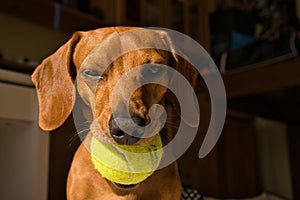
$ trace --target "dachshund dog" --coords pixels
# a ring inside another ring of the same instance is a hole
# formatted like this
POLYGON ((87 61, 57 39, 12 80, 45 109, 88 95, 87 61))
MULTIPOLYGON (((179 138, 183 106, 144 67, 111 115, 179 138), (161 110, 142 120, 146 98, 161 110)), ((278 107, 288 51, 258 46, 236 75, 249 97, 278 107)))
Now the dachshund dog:
MULTIPOLYGON (((147 68, 139 70, 131 80, 118 91, 119 97, 112 106, 113 91, 118 81, 130 70, 144 64, 161 64, 170 66, 182 74, 192 85, 196 85, 197 71, 189 65, 187 61, 175 53, 173 42, 165 31, 138 28, 142 31, 141 35, 132 33, 122 35, 124 32, 137 29, 133 27, 113 27, 109 28, 102 28, 85 32, 76 32, 68 42, 61 47, 52 55, 47 58, 40 64, 32 75, 32 79, 36 87, 39 101, 39 124, 42 129, 49 131, 53 130, 62 125, 71 113, 77 100, 76 95, 78 93, 83 103, 88 109, 82 110, 86 120, 91 122, 87 135, 84 142, 89 141, 92 135, 102 142, 110 144, 139 145, 148 142, 153 138, 139 138, 127 134, 114 124, 116 116, 122 121, 129 120, 120 115, 112 115, 114 106, 116 111, 122 111, 127 104, 122 96, 129 92, 128 87, 148 73, 152 74, 158 79, 164 79, 163 72, 156 68, 147 68), (159 48, 134 48, 134 50, 119 54, 126 46, 138 47, 141 42, 149 46, 158 44, 168 46, 170 52, 159 48), (117 54, 116 58, 110 54, 117 54), (102 65, 107 62, 109 66, 102 65)), ((100 173, 94 168, 88 148, 82 142, 75 154, 69 172, 67 184, 67 199, 71 200, 116 199, 130 200, 139 199, 180 199, 181 191, 181 184, 176 162, 154 172, 150 177, 138 184, 126 186, 114 183, 102 177, 100 173)), ((138 88, 131 94, 128 107, 131 118, 138 126, 144 126, 151 123, 148 111, 153 104, 160 104, 166 108, 169 120, 169 114, 174 112, 176 116, 181 116, 175 96, 165 86, 157 84, 146 84, 138 88)), ((174 138, 173 127, 168 127, 167 123, 160 132, 162 138, 174 138)))

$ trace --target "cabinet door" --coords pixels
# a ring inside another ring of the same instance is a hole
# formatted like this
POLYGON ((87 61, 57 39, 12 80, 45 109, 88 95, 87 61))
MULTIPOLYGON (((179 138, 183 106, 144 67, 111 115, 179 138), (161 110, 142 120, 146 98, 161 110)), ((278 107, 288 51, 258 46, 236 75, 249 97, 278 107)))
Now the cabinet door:
POLYGON ((34 88, 26 87, 10 84, 0 82, 0 92, 1 96, 0 101, 0 164, 1 162, 0 169, 0 199, 12 199, 35 200, 47 200, 48 167, 48 134, 41 131, 38 126, 37 117, 37 102, 34 88))
POLYGON ((258 174, 257 170, 255 138, 253 120, 252 118, 235 116, 227 116, 224 128, 219 141, 212 151, 203 159, 198 158, 199 149, 202 143, 204 137, 205 131, 201 124, 197 137, 192 145, 179 161, 179 165, 182 181, 185 185, 196 188, 204 195, 220 197, 246 197, 253 196, 259 193, 258 174))

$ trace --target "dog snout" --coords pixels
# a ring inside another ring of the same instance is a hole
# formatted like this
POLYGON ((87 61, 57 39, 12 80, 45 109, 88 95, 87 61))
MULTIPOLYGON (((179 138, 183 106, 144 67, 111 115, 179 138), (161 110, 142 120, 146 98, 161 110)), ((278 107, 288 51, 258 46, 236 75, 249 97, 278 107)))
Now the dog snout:
POLYGON ((140 117, 125 118, 119 117, 115 117, 117 118, 112 117, 109 122, 109 127, 110 133, 112 137, 118 144, 125 145, 132 145, 138 142, 143 134, 144 134, 144 131, 142 127, 146 125, 146 120, 140 117), (132 126, 131 120, 138 126, 132 126), (119 126, 119 125, 126 129, 126 131, 122 130, 119 126), (130 132, 130 134, 127 133, 130 132))

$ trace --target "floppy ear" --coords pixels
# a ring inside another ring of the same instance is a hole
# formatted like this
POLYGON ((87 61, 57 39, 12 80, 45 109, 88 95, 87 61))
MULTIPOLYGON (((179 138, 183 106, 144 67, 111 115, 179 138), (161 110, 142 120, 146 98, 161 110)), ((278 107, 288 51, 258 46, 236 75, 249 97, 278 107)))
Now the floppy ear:
MULTIPOLYGON (((177 52, 172 52, 172 54, 170 57, 170 65, 179 72, 179 73, 185 77, 193 89, 195 89, 197 85, 198 81, 199 74, 197 70, 188 61, 177 54, 175 53, 177 52)), ((187 90, 182 83, 176 82, 176 87, 181 94, 183 96, 188 99, 189 104, 190 105, 185 108, 190 110, 197 111, 199 114, 199 109, 196 103, 197 99, 194 99, 194 98, 193 94, 194 90, 187 90)), ((172 92, 168 91, 167 95, 167 99, 172 105, 174 109, 179 116, 181 116, 181 111, 179 103, 176 97, 172 92)), ((186 124, 192 127, 194 127, 198 126, 199 120, 199 118, 194 116, 189 115, 182 119, 186 124)), ((194 113, 192 112, 186 111, 188 112, 186 113, 194 113)))
POLYGON ((32 80, 36 88, 38 97, 39 105, 39 124, 41 128, 47 131, 50 131, 55 129, 62 125, 71 113, 75 100, 75 91, 74 82, 76 71, 73 61, 73 53, 76 45, 80 39, 78 32, 65 44, 58 49, 55 53, 43 60, 43 61, 36 69, 32 75, 32 80))

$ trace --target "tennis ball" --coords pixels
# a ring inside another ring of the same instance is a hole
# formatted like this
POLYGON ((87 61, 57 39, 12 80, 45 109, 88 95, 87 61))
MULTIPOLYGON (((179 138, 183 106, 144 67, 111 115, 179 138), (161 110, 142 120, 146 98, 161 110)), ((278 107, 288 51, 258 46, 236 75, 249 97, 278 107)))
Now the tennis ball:
POLYGON ((148 143, 141 145, 111 145, 102 143, 94 137, 92 137, 91 142, 90 151, 91 149, 91 158, 95 168, 96 168, 103 177, 113 182, 125 185, 136 184, 141 182, 151 175, 157 168, 159 164, 162 157, 162 144, 161 139, 159 134, 156 134, 152 140, 148 143))

